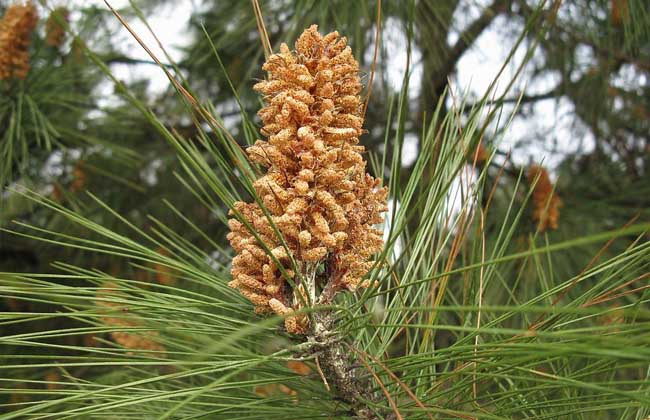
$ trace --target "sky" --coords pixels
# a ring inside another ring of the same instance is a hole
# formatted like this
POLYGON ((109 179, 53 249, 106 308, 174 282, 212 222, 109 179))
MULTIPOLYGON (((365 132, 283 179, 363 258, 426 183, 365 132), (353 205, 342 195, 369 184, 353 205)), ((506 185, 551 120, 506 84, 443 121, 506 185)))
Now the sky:
MULTIPOLYGON (((192 40, 186 30, 196 0, 175 0, 172 2, 168 2, 157 9, 155 13, 147 15, 147 20, 160 42, 172 59, 179 60, 182 55, 179 47, 187 44, 192 40)), ((143 65, 113 64, 111 68, 115 75, 121 80, 144 79, 149 80, 149 88, 151 92, 161 92, 169 86, 169 81, 161 70, 153 65, 143 65)), ((125 28, 121 28, 118 34, 120 38, 119 49, 131 58, 149 60, 149 56, 125 28)), ((166 62, 164 53, 143 22, 136 19, 131 19, 127 22, 137 34, 161 61, 166 62)), ((107 9, 106 3, 102 0, 71 0, 72 5, 94 5, 107 9)), ((130 7, 129 0, 108 0, 109 4, 117 10, 130 7)), ((74 11, 74 6, 69 8, 74 11)))
MULTIPOLYGON (((549 99, 532 104, 532 118, 516 117, 498 145, 501 150, 507 151, 520 142, 527 143, 522 147, 514 148, 512 158, 515 164, 520 165, 542 161, 551 168, 557 165, 565 152, 588 151, 591 147, 588 131, 584 130, 583 138, 575 138, 576 122, 572 115, 572 104, 567 100, 549 99), (551 149, 562 150, 558 154, 551 149)), ((500 69, 514 42, 513 37, 504 34, 502 30, 505 22, 498 18, 459 60, 456 74, 451 81, 453 90, 459 94, 466 92, 477 98, 482 96, 500 69)), ((160 7, 148 17, 149 24, 174 61, 181 58, 180 47, 190 43, 191 39, 186 30, 192 10, 201 1, 197 0, 176 0, 160 7)), ((401 86, 405 70, 406 57, 403 46, 406 42, 405 36, 401 33, 397 22, 388 19, 383 26, 383 46, 391 51, 388 78, 396 90, 401 86)), ((149 81, 149 89, 151 93, 163 91, 169 83, 163 72, 154 65, 141 65, 114 64, 111 68, 120 80, 145 79, 149 81)), ((528 94, 544 92, 553 87, 557 79, 550 75, 544 78, 537 78, 534 84, 527 84, 526 70, 511 96, 515 96, 525 90, 528 94)), ((119 48, 129 57, 148 60, 148 55, 128 33, 125 28, 121 28, 119 34, 119 48)), ((166 61, 156 41, 142 22, 133 19, 128 22, 138 35, 161 60, 166 61)), ((475 7, 467 9, 459 8, 453 19, 456 26, 461 29, 475 18, 481 11, 486 1, 478 0, 475 7)), ((497 87, 497 94, 505 87, 523 58, 523 48, 515 54, 515 59, 504 71, 497 87)), ((411 95, 417 96, 418 84, 421 74, 420 54, 416 49, 412 56, 413 67, 411 73, 411 95)), ((405 140, 403 153, 406 162, 416 158, 418 141, 414 135, 405 140)), ((106 7, 103 0, 70 0, 78 4, 95 4, 101 7, 106 7)), ((111 5, 117 9, 129 6, 129 0, 108 0, 111 5)), ((449 42, 453 43, 457 34, 451 33, 449 42)), ((106 86, 107 93, 112 90, 112 86, 106 86)), ((372 44, 368 53, 372 54, 372 44)))

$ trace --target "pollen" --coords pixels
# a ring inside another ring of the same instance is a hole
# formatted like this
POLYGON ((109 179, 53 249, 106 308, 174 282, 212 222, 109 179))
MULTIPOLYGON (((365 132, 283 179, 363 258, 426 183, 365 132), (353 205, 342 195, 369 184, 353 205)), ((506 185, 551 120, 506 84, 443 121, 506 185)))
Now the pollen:
POLYGON ((358 145, 363 123, 359 67, 345 38, 335 32, 322 36, 314 24, 297 39, 293 52, 286 44, 282 44, 279 52, 270 56, 263 67, 268 77, 253 87, 263 95, 266 105, 258 112, 263 124, 261 131, 268 140, 259 140, 247 150, 250 160, 266 168, 266 173, 253 183, 255 191, 262 199, 266 212, 256 203, 236 202, 231 213, 229 240, 237 255, 233 259, 230 285, 236 288, 255 305, 257 312, 273 313, 285 317, 285 328, 289 333, 304 334, 309 328, 308 316, 294 314, 307 302, 316 302, 313 290, 354 291, 369 284, 362 280, 374 264, 369 258, 381 251, 383 244, 381 232, 373 226, 383 222, 382 214, 386 211, 386 189, 380 186, 380 181, 367 174, 363 146, 358 145), (309 296, 302 282, 314 277, 319 266, 328 275, 319 277, 309 296), (255 259, 241 257, 246 252, 255 255, 255 259))

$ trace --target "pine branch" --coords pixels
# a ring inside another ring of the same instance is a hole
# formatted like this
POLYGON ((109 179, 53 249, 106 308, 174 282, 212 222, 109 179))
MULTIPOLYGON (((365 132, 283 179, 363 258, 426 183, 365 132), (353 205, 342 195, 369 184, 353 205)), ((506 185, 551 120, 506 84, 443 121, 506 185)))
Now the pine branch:
POLYGON ((340 339, 333 333, 335 322, 335 314, 331 311, 319 311, 314 314, 314 325, 308 338, 308 342, 318 343, 321 350, 316 356, 319 364, 329 384, 333 384, 336 395, 351 406, 352 410, 357 417, 363 419, 376 419, 375 413, 367 407, 368 401, 376 401, 377 399, 370 391, 370 387, 359 377, 356 367, 352 366, 349 355, 340 339))
MULTIPOLYGON (((144 64, 158 66, 160 65, 152 60, 134 58, 123 55, 111 55, 109 56, 101 57, 102 61, 108 64, 122 64, 137 65, 144 64)), ((167 63, 160 63, 164 66, 168 68, 174 68, 174 65, 167 63)))
MULTIPOLYGON (((559 25, 557 19, 552 18, 552 14, 548 12, 543 12, 544 20, 550 24, 556 32, 555 40, 560 40, 557 35, 561 33, 565 34, 575 44, 582 44, 587 45, 592 48, 597 55, 606 58, 611 57, 616 61, 618 66, 624 63, 628 63, 636 66, 641 70, 650 71, 650 62, 642 60, 638 57, 627 54, 618 49, 609 48, 600 44, 595 41, 573 31, 569 25, 559 25)), ((522 15, 526 18, 530 18, 535 12, 525 1, 519 0, 518 3, 522 11, 522 15)))
POLYGON ((508 2, 504 0, 494 0, 491 5, 486 8, 481 15, 462 32, 454 46, 450 48, 450 51, 448 63, 453 67, 466 51, 473 45, 476 40, 498 15, 506 10, 508 2))
MULTIPOLYGON (((490 106, 500 106, 504 104, 520 103, 518 104, 532 103, 544 100, 556 98, 563 95, 563 90, 561 85, 559 85, 546 92, 540 94, 524 95, 513 97, 486 101, 484 104, 490 106)), ((463 112, 468 113, 479 104, 473 103, 473 104, 464 105, 463 112)))
POLYGON ((505 0, 494 0, 491 5, 486 8, 481 15, 466 28, 460 35, 458 40, 452 47, 448 49, 447 58, 437 75, 437 79, 433 86, 441 86, 446 83, 448 75, 452 73, 458 62, 468 49, 472 47, 475 41, 500 13, 505 11, 509 2, 505 0))

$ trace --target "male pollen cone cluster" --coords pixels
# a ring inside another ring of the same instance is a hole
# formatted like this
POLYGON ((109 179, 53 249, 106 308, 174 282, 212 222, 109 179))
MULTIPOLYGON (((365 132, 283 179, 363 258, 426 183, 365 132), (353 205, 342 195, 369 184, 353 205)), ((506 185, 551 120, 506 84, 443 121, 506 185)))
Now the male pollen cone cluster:
POLYGON ((45 40, 47 45, 58 48, 65 42, 66 32, 62 22, 67 22, 69 18, 69 12, 67 8, 63 7, 58 7, 51 12, 45 24, 46 37, 45 40))
MULTIPOLYGON (((102 321, 107 327, 124 328, 143 327, 143 322, 134 316, 129 316, 125 308, 120 307, 119 303, 106 300, 105 299, 113 297, 120 297, 119 286, 115 283, 110 281, 103 284, 96 294, 99 299, 96 303, 98 307, 105 308, 107 316, 102 317, 102 321)), ((118 344, 128 349, 155 352, 157 357, 165 357, 165 347, 157 342, 158 334, 156 331, 139 332, 113 331, 110 334, 111 338, 118 344)))
MULTIPOLYGON (((334 32, 321 36, 315 24, 301 34, 295 45, 295 52, 282 43, 279 53, 271 55, 262 68, 268 72, 268 80, 255 84, 254 89, 262 93, 266 104, 259 112, 263 124, 262 133, 268 140, 260 140, 246 150, 251 160, 267 168, 266 174, 254 182, 254 188, 286 242, 286 249, 258 203, 235 202, 231 215, 238 215, 229 221, 230 232, 228 238, 237 254, 232 263, 232 280, 229 285, 237 289, 254 304, 258 313, 274 313, 285 316, 302 307, 303 302, 325 303, 314 298, 315 290, 327 288, 330 294, 346 289, 352 291, 369 284, 361 280, 374 263, 368 259, 383 247, 382 231, 373 226, 383 222, 382 213, 386 211, 386 188, 380 188, 380 181, 366 173, 366 163, 363 158, 364 147, 357 144, 363 131, 362 103, 359 95, 362 88, 358 74, 359 67, 345 38, 334 32), (272 258, 242 220, 246 220, 297 287, 295 291, 272 258), (316 280, 316 269, 323 263, 327 275, 325 279, 316 280), (304 280, 314 279, 313 290, 304 280)), ((304 334, 308 328, 308 318, 303 316, 286 316, 285 327, 289 333, 304 334)))
POLYGON ((554 191, 554 187, 550 180, 548 172, 546 169, 538 165, 531 165, 528 171, 527 175, 529 183, 534 186, 532 197, 533 207, 533 220, 538 223, 538 231, 543 232, 549 228, 554 230, 558 228, 559 212, 559 208, 562 204, 561 200, 554 191))
POLYGON ((29 50, 31 35, 38 21, 38 15, 35 7, 30 1, 25 4, 17 3, 9 7, 0 22, 0 80, 6 80, 14 78, 19 79, 26 79, 30 66, 29 54, 29 50))

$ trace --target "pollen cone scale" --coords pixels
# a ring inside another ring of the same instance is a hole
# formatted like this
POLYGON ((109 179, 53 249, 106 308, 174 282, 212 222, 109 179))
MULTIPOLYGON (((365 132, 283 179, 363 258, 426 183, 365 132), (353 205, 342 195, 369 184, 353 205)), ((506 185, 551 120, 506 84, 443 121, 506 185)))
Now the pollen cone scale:
POLYGON ((326 275, 314 289, 334 291, 351 290, 368 286, 368 281, 362 280, 374 263, 369 258, 383 248, 382 231, 374 227, 383 221, 382 213, 386 211, 386 189, 380 187, 380 181, 366 173, 366 163, 363 158, 364 147, 358 144, 363 124, 359 67, 345 38, 334 32, 321 36, 314 24, 300 35, 293 52, 286 44, 281 44, 279 53, 271 55, 263 67, 269 77, 253 87, 262 94, 266 105, 258 113, 263 123, 262 132, 267 140, 259 140, 247 150, 250 160, 266 168, 266 173, 254 182, 254 188, 267 210, 273 223, 284 239, 285 247, 258 203, 235 202, 231 212, 229 240, 236 253, 232 265, 230 286, 236 288, 255 305, 257 313, 277 313, 286 317, 285 326, 289 333, 303 334, 310 328, 306 315, 290 316, 307 302, 317 299, 299 283, 305 278, 316 278, 316 267, 323 267, 326 275), (291 281, 284 277, 276 262, 280 263, 291 281), (272 258, 264 249, 271 250, 272 258))

